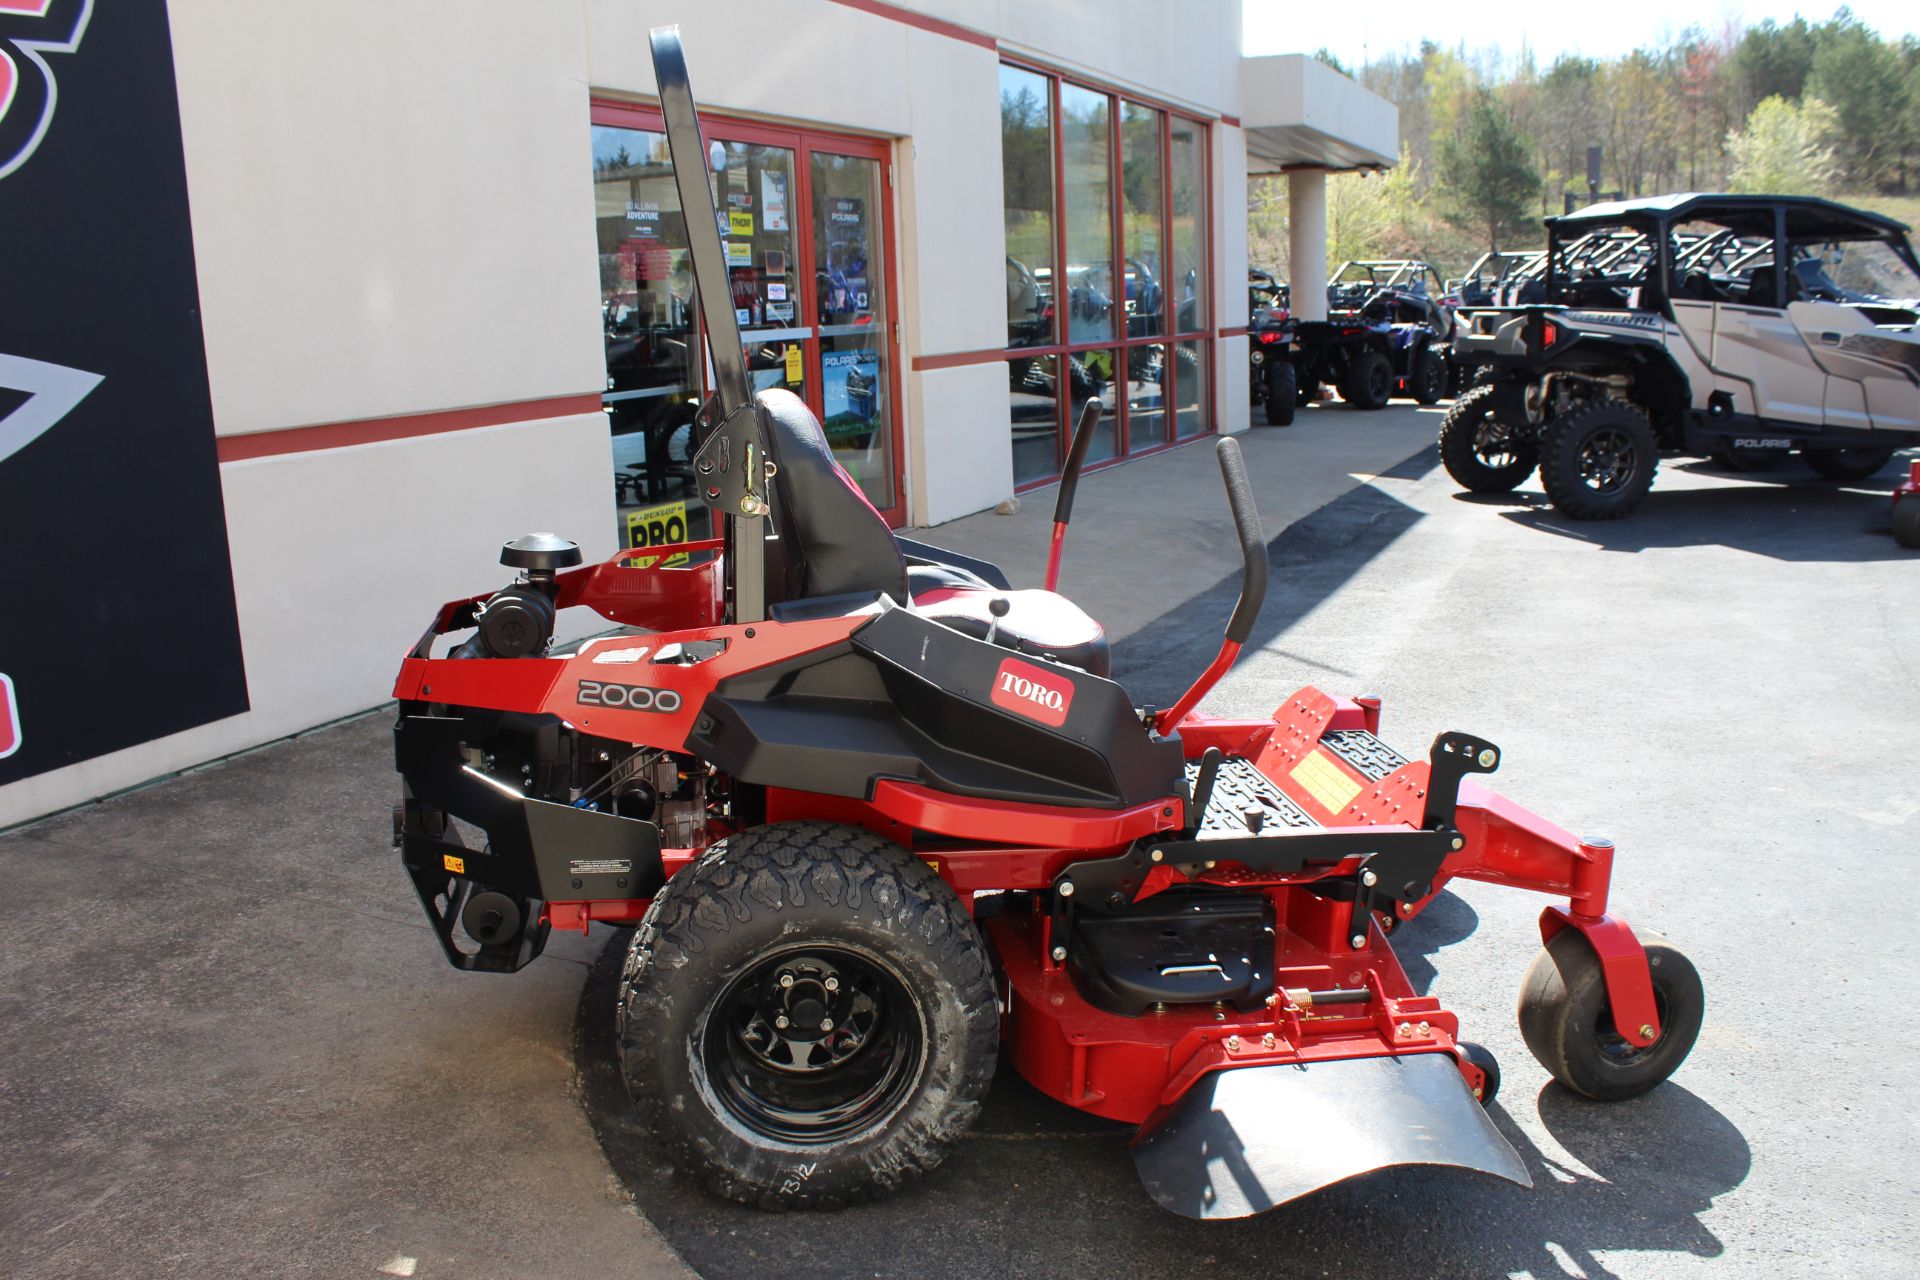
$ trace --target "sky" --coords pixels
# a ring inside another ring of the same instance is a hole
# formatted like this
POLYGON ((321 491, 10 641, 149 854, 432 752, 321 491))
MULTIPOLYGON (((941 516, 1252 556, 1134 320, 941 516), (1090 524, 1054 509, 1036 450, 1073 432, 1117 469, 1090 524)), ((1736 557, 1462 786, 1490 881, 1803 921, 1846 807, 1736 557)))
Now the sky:
MULTIPOLYGON (((1602 5, 1554 0, 1471 0, 1467 4, 1411 3, 1401 0, 1371 0, 1351 5, 1315 5, 1293 0, 1243 0, 1243 50, 1244 54, 1311 53, 1324 46, 1352 71, 1384 53, 1415 48, 1426 38, 1452 49, 1463 42, 1470 53, 1496 45, 1510 59, 1526 44, 1543 68, 1563 53, 1610 58, 1695 25, 1712 32, 1740 19, 1753 26, 1766 18, 1789 22, 1797 12, 1812 22, 1825 21, 1840 4, 1775 3, 1764 0, 1608 0, 1602 5)), ((1849 6, 1861 21, 1889 39, 1920 32, 1920 0, 1852 0, 1849 6)))

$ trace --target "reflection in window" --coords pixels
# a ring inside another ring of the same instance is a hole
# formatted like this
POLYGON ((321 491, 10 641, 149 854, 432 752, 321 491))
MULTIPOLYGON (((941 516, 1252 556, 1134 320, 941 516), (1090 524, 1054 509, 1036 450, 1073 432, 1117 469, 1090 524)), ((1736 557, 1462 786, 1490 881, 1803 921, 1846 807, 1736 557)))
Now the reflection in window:
POLYGON ((813 152, 810 172, 813 209, 813 237, 821 358, 822 423, 835 457, 878 509, 894 505, 892 419, 884 357, 886 326, 884 267, 878 221, 882 195, 880 162, 870 158, 813 152))
POLYGON ((612 432, 616 500, 623 510, 622 543, 628 545, 624 511, 677 493, 689 476, 693 444, 692 422, 697 403, 691 354, 695 348, 695 296, 685 228, 664 135, 646 131, 597 126, 592 129, 596 213, 607 384, 604 400, 612 432))
POLYGON ((1122 179, 1125 257, 1125 304, 1128 337, 1151 337, 1163 332, 1165 301, 1161 282, 1163 274, 1162 199, 1162 112, 1127 101, 1122 106, 1122 179))
POLYGON ((1049 80, 1035 73, 1002 65, 1000 85, 1001 101, 1009 348, 1049 344, 1054 340, 1052 297, 1054 242, 1053 191, 1053 152, 1049 80))
POLYGON ((1162 344, 1128 347, 1128 429, 1130 450, 1149 448, 1167 441, 1166 407, 1169 388, 1169 368, 1166 358, 1166 349, 1162 344))
POLYGON ((1118 456, 1118 434, 1115 353, 1114 349, 1097 349, 1067 356, 1069 390, 1068 421, 1069 430, 1077 426, 1082 407, 1089 399, 1096 399, 1104 406, 1084 461, 1089 464, 1118 456))
POLYGON ((1170 121, 1170 161, 1168 178, 1172 219, 1170 229, 1172 256, 1167 288, 1171 297, 1174 331, 1184 333, 1202 331, 1207 313, 1205 290, 1208 269, 1204 253, 1208 205, 1203 147, 1205 134, 1200 124, 1176 117, 1170 121))
POLYGON ((1020 484, 1043 479, 1057 472, 1060 465, 1058 421, 1059 417, 1057 371, 1060 357, 1048 355, 1016 358, 1008 361, 1012 424, 1012 451, 1015 483, 1020 484))
POLYGON ((1204 431, 1208 422, 1210 401, 1207 391, 1207 372, 1205 360, 1211 345, 1197 340, 1177 343, 1174 348, 1174 362, 1172 368, 1175 381, 1174 399, 1177 405, 1177 434, 1179 438, 1191 437, 1204 431))
POLYGON ((1061 85, 1064 187, 1062 204, 1066 235, 1066 281, 1069 342, 1076 343, 1110 338, 1114 335, 1113 252, 1109 139, 1109 98, 1074 85, 1061 85))

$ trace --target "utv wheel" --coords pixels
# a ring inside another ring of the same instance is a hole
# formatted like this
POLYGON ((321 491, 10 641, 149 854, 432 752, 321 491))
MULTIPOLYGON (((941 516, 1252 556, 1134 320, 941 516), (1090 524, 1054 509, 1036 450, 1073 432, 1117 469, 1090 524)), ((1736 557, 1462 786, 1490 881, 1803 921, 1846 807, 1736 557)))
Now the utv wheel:
POLYGON ((622 1071, 639 1119, 669 1158, 716 1195, 765 1208, 833 1208, 890 1192, 938 1165, 976 1116, 995 1067, 998 1016, 987 953, 980 936, 955 894, 922 862, 871 832, 801 821, 751 829, 727 840, 668 882, 634 936, 623 974, 616 1029, 622 1071))
POLYGON ((1657 466, 1657 443, 1650 423, 1638 409, 1619 401, 1605 401, 1585 406, 1547 424, 1541 431, 1539 472, 1542 484, 1554 507, 1574 519, 1601 520, 1624 517, 1640 505, 1651 487, 1657 466))
POLYGON ((1421 354, 1416 366, 1409 390, 1416 402, 1424 406, 1436 404, 1447 392, 1448 374, 1445 358, 1431 350, 1421 354))
POLYGON ((1803 450, 1806 461, 1815 472, 1826 478, 1839 481, 1851 481, 1865 479, 1879 472, 1892 458, 1894 451, 1890 449, 1859 448, 1855 449, 1803 450))
POLYGON ((1583 1096, 1600 1101, 1617 1101, 1639 1096, 1667 1079, 1687 1057, 1701 1029, 1705 997, 1697 971, 1682 952, 1656 939, 1643 936, 1661 1029, 1661 1037, 1648 1047, 1635 1046, 1618 1033, 1613 1022, 1600 961, 1582 934, 1568 927, 1555 935, 1535 960, 1524 980, 1518 1011, 1520 1030, 1531 1053, 1562 1085, 1583 1096))
POLYGON ((1492 413, 1493 389, 1488 385, 1472 389, 1458 399, 1443 418, 1438 440, 1440 455, 1448 474, 1465 490, 1477 493, 1508 493, 1526 479, 1538 462, 1538 447, 1521 432, 1496 420, 1492 413))
POLYGON ((1393 390, 1393 374, 1386 356, 1378 351, 1366 351, 1357 356, 1350 366, 1347 376, 1340 385, 1340 394, 1353 408, 1365 410, 1377 410, 1386 406, 1393 390))
POLYGON ((1291 362, 1282 360, 1268 366, 1265 405, 1267 425, 1279 427, 1291 425, 1294 419, 1297 405, 1297 372, 1291 362))
POLYGON ((1904 499, 1894 507, 1891 525, 1893 534, 1899 545, 1911 549, 1920 549, 1920 497, 1909 497, 1904 499))

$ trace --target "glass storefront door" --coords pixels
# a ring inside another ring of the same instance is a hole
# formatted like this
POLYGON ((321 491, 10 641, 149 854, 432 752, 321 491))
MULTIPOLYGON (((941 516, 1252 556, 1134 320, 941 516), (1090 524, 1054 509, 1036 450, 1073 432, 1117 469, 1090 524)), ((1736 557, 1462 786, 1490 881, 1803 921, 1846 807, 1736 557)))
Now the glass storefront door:
MULTIPOLYGON (((892 190, 885 143, 707 120, 718 227, 724 241, 734 305, 755 390, 781 386, 801 396, 820 418, 836 457, 882 514, 896 525, 904 519, 890 252, 892 190)), ((609 421, 622 546, 706 536, 707 514, 691 497, 691 459, 699 444, 694 415, 710 379, 671 163, 657 113, 631 106, 596 103, 593 139, 603 321, 609 375, 604 401, 609 421)))

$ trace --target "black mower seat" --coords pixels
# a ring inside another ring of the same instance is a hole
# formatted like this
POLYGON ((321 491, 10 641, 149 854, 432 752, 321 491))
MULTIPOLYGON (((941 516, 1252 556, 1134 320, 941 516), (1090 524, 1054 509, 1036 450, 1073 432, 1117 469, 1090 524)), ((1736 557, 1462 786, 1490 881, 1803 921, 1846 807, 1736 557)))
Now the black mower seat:
POLYGON ((758 394, 775 431, 777 517, 782 538, 799 553, 769 557, 768 599, 776 617, 797 618, 813 613, 802 601, 833 609, 848 601, 868 601, 880 594, 911 604, 913 611, 977 638, 986 638, 993 618, 988 606, 995 597, 1005 597, 1010 606, 995 635, 1000 645, 1104 676, 1111 670, 1108 646, 1099 624, 1062 596, 1041 590, 1003 591, 963 567, 941 564, 908 565, 890 528, 837 460, 816 417, 803 401, 784 389, 769 389, 758 394))

